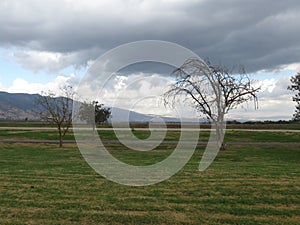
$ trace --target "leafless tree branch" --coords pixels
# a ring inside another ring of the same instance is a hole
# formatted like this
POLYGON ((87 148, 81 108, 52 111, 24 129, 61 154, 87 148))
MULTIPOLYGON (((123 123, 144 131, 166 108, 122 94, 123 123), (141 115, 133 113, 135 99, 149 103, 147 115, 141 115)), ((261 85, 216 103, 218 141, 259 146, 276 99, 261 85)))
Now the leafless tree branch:
POLYGON ((242 66, 239 70, 239 74, 233 74, 233 72, 227 68, 219 65, 213 66, 210 62, 206 63, 196 58, 191 58, 186 60, 182 66, 174 70, 172 74, 176 77, 176 81, 163 96, 165 105, 169 105, 174 106, 178 99, 183 98, 186 100, 191 100, 191 104, 201 113, 205 115, 215 123, 219 124, 223 123, 225 114, 231 110, 249 101, 253 100, 255 105, 255 110, 257 107, 257 94, 261 87, 253 87, 253 83, 248 76, 242 66))
POLYGON ((55 125, 57 127, 59 135, 59 146, 62 147, 64 137, 68 131, 71 126, 72 120, 72 107, 74 92, 71 86, 65 86, 61 88, 62 96, 57 96, 52 92, 49 91, 48 93, 44 92, 36 99, 37 106, 40 110, 40 118, 45 121, 55 125))

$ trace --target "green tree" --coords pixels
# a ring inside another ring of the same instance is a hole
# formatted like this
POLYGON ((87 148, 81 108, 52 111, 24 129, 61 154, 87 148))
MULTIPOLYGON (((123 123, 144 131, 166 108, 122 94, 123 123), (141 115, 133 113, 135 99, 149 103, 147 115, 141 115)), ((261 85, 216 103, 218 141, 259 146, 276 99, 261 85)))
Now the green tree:
POLYGON ((104 109, 103 104, 99 104, 98 101, 94 101, 90 102, 84 101, 85 102, 81 103, 78 115, 81 120, 85 121, 93 126, 93 130, 95 130, 96 124, 100 124, 106 122, 108 122, 107 121, 111 115, 111 112, 109 108, 105 108, 104 109))
POLYGON ((293 90, 291 91, 296 92, 292 99, 295 103, 296 101, 296 106, 295 113, 293 115, 293 120, 299 122, 300 120, 300 72, 299 72, 294 76, 292 76, 290 80, 292 84, 289 87, 288 85, 288 90, 293 90))

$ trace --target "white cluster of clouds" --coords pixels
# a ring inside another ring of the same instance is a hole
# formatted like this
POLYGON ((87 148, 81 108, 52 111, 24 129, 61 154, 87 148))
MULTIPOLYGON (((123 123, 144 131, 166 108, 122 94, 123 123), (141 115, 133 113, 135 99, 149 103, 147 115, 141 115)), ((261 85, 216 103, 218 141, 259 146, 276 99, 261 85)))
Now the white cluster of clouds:
POLYGON ((35 72, 46 69, 48 72, 53 73, 59 71, 72 64, 71 62, 75 59, 74 54, 69 54, 65 55, 61 53, 56 53, 44 51, 33 51, 29 50, 27 51, 23 50, 25 51, 18 51, 14 53, 13 54, 13 58, 14 56, 16 62, 26 69, 31 70, 35 72))
POLYGON ((0 82, 0 90, 3 91, 11 93, 26 93, 33 94, 45 92, 51 91, 50 92, 58 93, 62 86, 69 85, 73 86, 78 82, 78 78, 73 74, 72 74, 67 76, 65 75, 60 75, 56 77, 53 81, 45 83, 46 84, 40 83, 36 83, 28 81, 22 78, 16 78, 13 82, 11 86, 7 87, 4 87, 0 82))
POLYGON ((254 104, 249 103, 243 108, 236 109, 229 113, 228 119, 247 120, 273 120, 284 119, 288 120, 291 119, 295 106, 292 100, 293 93, 286 88, 290 85, 290 78, 288 75, 277 80, 273 79, 266 79, 258 81, 260 86, 261 86, 261 90, 258 94, 258 108, 259 109, 255 110, 254 104))
POLYGON ((170 82, 167 78, 158 74, 148 74, 140 73, 127 76, 116 76, 114 80, 112 80, 113 85, 107 84, 104 88, 102 98, 106 104, 110 104, 112 106, 129 109, 137 112, 149 114, 163 115, 172 111, 167 109, 163 106, 162 96, 168 86, 170 82))
POLYGON ((10 55, 13 60, 24 68, 34 72, 45 71, 51 74, 58 73, 62 70, 71 66, 77 69, 82 67, 86 67, 91 64, 93 60, 91 59, 95 53, 92 52, 98 52, 97 49, 84 50, 77 52, 70 52, 66 53, 56 52, 43 51, 31 50, 19 50, 15 51, 10 55))

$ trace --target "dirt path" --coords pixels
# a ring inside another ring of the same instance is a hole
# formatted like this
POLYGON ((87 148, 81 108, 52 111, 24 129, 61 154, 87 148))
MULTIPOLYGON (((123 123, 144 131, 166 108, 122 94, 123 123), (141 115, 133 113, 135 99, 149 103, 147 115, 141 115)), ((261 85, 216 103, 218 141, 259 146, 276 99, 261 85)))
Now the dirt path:
MULTIPOLYGON (((226 145, 251 145, 270 146, 300 146, 300 142, 226 142, 226 145)), ((57 144, 60 142, 57 140, 33 140, 35 139, 29 140, 31 139, 23 140, 5 139, 1 139, 3 140, 0 140, 0 143, 44 143, 57 144)), ((104 144, 119 144, 121 143, 117 140, 106 140, 101 142, 104 144)), ((162 145, 176 145, 179 143, 176 141, 165 141, 160 144, 162 145)), ((76 141, 74 140, 64 140, 64 143, 74 143, 75 145, 76 141)), ((198 142, 199 147, 200 146, 204 146, 208 143, 206 142, 198 142)), ((135 141, 134 141, 130 141, 130 143, 139 143, 135 141)), ((151 144, 151 141, 148 143, 151 144)), ((188 144, 188 143, 189 142, 185 143, 188 144)))
MULTIPOLYGON (((226 129, 226 131, 243 131, 262 132, 300 132, 300 130, 294 130, 286 129, 288 130, 282 129, 226 129)), ((57 130, 57 128, 53 127, 0 127, 0 130, 57 130)), ((178 131, 182 130, 183 131, 193 131, 197 130, 204 131, 209 131, 212 129, 207 129, 183 128, 184 129, 176 128, 168 128, 168 130, 178 131)), ((97 128, 97 130, 131 130, 131 128, 97 128)), ((134 130, 142 130, 140 131, 146 130, 150 130, 147 128, 134 128, 134 130)), ((161 130, 167 130, 164 128, 155 128, 153 129, 158 131, 161 130)), ((82 128, 85 129, 92 129, 90 128, 82 128)))

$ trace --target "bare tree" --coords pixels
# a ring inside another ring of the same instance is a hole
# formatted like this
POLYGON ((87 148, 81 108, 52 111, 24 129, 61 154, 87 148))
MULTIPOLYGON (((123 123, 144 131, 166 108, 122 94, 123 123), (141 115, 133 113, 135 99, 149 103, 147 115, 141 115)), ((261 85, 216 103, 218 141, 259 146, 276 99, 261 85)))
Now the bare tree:
POLYGON ((243 68, 241 68, 238 74, 233 74, 233 71, 223 66, 214 66, 209 62, 206 63, 196 58, 190 58, 179 68, 175 69, 171 74, 176 76, 176 81, 164 95, 165 105, 169 105, 173 106, 179 100, 183 98, 184 101, 190 101, 195 109, 206 116, 212 121, 212 123, 216 128, 216 136, 220 149, 224 149, 223 139, 224 135, 224 117, 229 111, 246 102, 253 100, 254 102, 255 108, 257 108, 257 93, 260 89, 260 87, 253 87, 252 81, 248 77, 243 68))
POLYGON ((63 139, 70 127, 72 122, 72 107, 74 92, 71 86, 65 86, 61 88, 61 95, 57 96, 58 95, 50 91, 47 93, 43 92, 36 100, 37 105, 40 110, 40 118, 43 120, 55 125, 57 127, 59 136, 59 146, 62 147, 63 143, 63 139))
POLYGON ((294 98, 293 96, 293 101, 297 102, 296 103, 296 107, 295 112, 293 116, 293 120, 296 121, 300 122, 300 72, 298 72, 295 76, 291 77, 290 81, 291 81, 292 84, 289 87, 288 85, 288 90, 292 90, 292 91, 296 92, 294 98))

